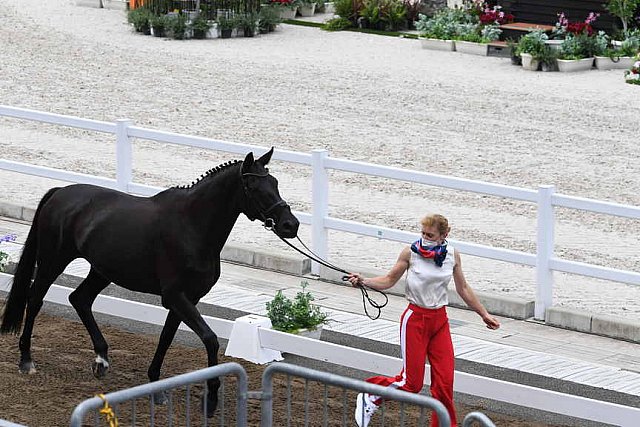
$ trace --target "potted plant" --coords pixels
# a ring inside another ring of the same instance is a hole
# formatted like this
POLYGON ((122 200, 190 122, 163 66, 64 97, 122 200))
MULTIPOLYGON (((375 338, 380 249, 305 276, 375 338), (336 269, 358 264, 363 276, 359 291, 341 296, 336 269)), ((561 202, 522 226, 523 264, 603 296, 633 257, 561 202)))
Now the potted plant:
POLYGON ((285 20, 290 19, 294 19, 297 13, 298 7, 298 0, 269 0, 269 5, 277 8, 278 10, 280 19, 285 20))
POLYGON ((151 27, 149 21, 152 16, 151 12, 146 8, 142 7, 137 9, 129 10, 127 15, 127 19, 129 23, 133 25, 135 32, 140 32, 146 35, 151 35, 151 27))
MULTIPOLYGON (((0 273, 4 272, 7 265, 8 265, 10 256, 5 252, 0 250, 0 273)), ((15 241, 15 240, 17 236, 14 234, 8 234, 1 237, 0 238, 0 244, 4 242, 10 242, 15 241)))
POLYGON ((309 17, 314 15, 316 8, 316 1, 314 0, 300 0, 299 3, 297 11, 298 14, 303 17, 309 17))
POLYGON ((167 28, 171 30, 171 34, 172 38, 178 40, 182 40, 187 37, 188 23, 188 19, 185 15, 181 14, 177 14, 168 18, 168 23, 167 28))
POLYGON ((280 14, 276 7, 269 5, 260 8, 258 16, 258 28, 260 33, 263 34, 274 31, 277 25, 281 23, 282 21, 280 17, 280 14))
POLYGON ((278 291, 272 301, 266 303, 267 314, 272 324, 273 329, 296 334, 315 331, 318 339, 323 325, 329 322, 328 313, 322 312, 317 305, 312 304, 314 298, 311 292, 307 291, 308 282, 305 281, 301 283, 302 290, 297 293, 293 301, 282 294, 282 291, 278 291))
POLYGON ((558 70, 557 65, 558 50, 553 48, 548 45, 545 45, 541 52, 538 55, 536 59, 538 60, 540 64, 541 70, 545 72, 558 70))
POLYGON ((640 55, 636 58, 637 60, 630 69, 625 71, 625 83, 640 85, 640 55))
POLYGON ((540 64, 540 58, 542 57, 546 47, 545 43, 548 38, 547 34, 541 30, 537 30, 528 33, 521 37, 517 46, 516 53, 521 57, 523 70, 537 71, 540 64))
POLYGON ((497 40, 502 32, 502 30, 496 25, 459 24, 458 36, 456 40, 456 51, 469 54, 484 56, 488 56, 488 44, 493 41, 497 40))
POLYGON ((617 69, 628 69, 634 64, 634 58, 640 51, 640 31, 638 31, 638 35, 633 35, 629 36, 622 41, 618 47, 608 46, 604 53, 596 54, 595 59, 596 68, 600 70, 617 69))
POLYGON ((433 17, 429 17, 423 14, 418 14, 418 19, 415 23, 415 27, 419 34, 421 41, 422 47, 426 49, 441 50, 451 51, 455 50, 455 45, 453 40, 456 36, 456 32, 457 28, 456 23, 459 18, 459 10, 444 8, 437 12, 433 17))
POLYGON ((579 34, 567 34, 566 38, 561 45, 557 60, 559 72, 570 72, 590 70, 593 66, 594 61, 595 43, 595 39, 584 33, 579 34))
POLYGON ((166 30, 168 22, 167 21, 167 17, 164 15, 157 15, 150 17, 149 21, 151 28, 152 35, 156 37, 164 37, 166 30))
POLYGON ((237 24, 236 18, 233 16, 229 16, 225 14, 220 14, 216 20, 218 29, 220 32, 220 38, 231 38, 232 33, 234 28, 236 28, 237 24))
POLYGON ((205 39, 209 30, 212 26, 206 18, 204 14, 200 13, 189 23, 189 27, 193 34, 193 39, 205 39))
POLYGON ((506 40, 507 47, 509 51, 511 62, 512 65, 522 65, 522 60, 519 54, 517 49, 518 47, 518 42, 517 42, 513 39, 510 38, 506 40))
POLYGON ((239 21, 240 21, 239 27, 241 27, 244 32, 244 37, 254 37, 255 33, 258 26, 258 16, 254 13, 248 13, 242 17, 239 21))

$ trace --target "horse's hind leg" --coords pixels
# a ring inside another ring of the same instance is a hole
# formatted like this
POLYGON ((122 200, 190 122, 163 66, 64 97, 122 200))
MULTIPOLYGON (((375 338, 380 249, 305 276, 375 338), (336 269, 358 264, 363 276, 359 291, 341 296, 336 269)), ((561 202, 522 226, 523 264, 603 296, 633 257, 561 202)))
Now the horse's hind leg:
POLYGON ((69 300, 76 311, 89 334, 93 344, 96 357, 92 365, 92 372, 97 379, 105 376, 109 368, 108 349, 108 345, 98 326, 92 313, 91 308, 98 294, 108 286, 110 281, 91 267, 89 274, 69 296, 69 300))
MULTIPOLYGON (((159 380, 161 368, 166 353, 174 338, 181 321, 178 316, 174 311, 170 310, 165 321, 160 337, 158 345, 152 361, 148 370, 148 376, 150 383, 159 380)), ((161 392, 154 395, 155 404, 164 404, 166 401, 165 393, 161 392)))
POLYGON ((29 290, 29 295, 27 301, 26 313, 24 327, 20 338, 19 345, 21 356, 19 364, 19 371, 22 373, 34 374, 36 370, 31 353, 31 341, 35 319, 42 307, 44 298, 46 294, 53 282, 64 270, 69 261, 62 263, 53 264, 44 262, 38 265, 33 283, 29 290))

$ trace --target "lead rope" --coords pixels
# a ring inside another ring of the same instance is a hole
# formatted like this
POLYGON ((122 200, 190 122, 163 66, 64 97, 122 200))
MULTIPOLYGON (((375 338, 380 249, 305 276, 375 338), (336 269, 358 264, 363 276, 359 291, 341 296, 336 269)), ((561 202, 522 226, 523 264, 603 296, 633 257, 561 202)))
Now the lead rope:
MULTIPOLYGON (((361 292, 364 311, 368 318, 375 320, 381 316, 381 309, 385 307, 388 303, 388 296, 382 291, 372 288, 368 288, 369 289, 382 295, 385 299, 384 303, 380 304, 370 297, 366 286, 362 284, 358 287, 361 292), (377 310, 377 314, 374 316, 370 315, 367 307, 367 303, 372 307, 377 310)), ((322 259, 304 244, 298 236, 295 237, 301 245, 309 252, 307 253, 304 252, 285 239, 278 235, 272 227, 267 227, 265 222, 265 228, 272 231, 286 244, 301 254, 322 265, 333 270, 346 274, 346 275, 342 277, 343 282, 348 280, 348 275, 351 273, 322 259)))
POLYGON ((119 426, 117 418, 113 410, 110 406, 104 394, 99 394, 96 396, 103 400, 104 405, 99 411, 101 415, 104 415, 106 421, 109 427, 117 427, 119 426))

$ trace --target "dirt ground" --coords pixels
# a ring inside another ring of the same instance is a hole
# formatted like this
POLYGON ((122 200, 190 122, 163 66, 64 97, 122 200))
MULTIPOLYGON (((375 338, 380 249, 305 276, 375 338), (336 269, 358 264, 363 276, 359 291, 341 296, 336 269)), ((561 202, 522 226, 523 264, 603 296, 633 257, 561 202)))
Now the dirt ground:
MULTIPOLYGON (((43 313, 37 319, 32 347, 38 372, 32 375, 19 374, 17 369, 18 351, 18 337, 8 335, 0 335, 0 418, 32 427, 68 425, 71 412, 78 403, 99 393, 106 393, 134 386, 146 382, 146 371, 157 342, 157 336, 136 334, 103 325, 102 330, 110 346, 111 369, 106 378, 99 380, 93 377, 90 369, 93 353, 88 335, 81 323, 51 316, 43 313)), ((310 425, 323 425, 323 417, 327 417, 327 426, 354 425, 353 412, 354 392, 329 387, 310 381, 305 385, 304 380, 292 379, 290 383, 290 395, 297 399, 287 404, 287 377, 276 375, 274 383, 274 425, 286 425, 287 407, 290 406, 291 426, 305 425, 305 413, 310 425), (322 405, 326 393, 327 411, 322 405), (305 405, 305 395, 309 403, 305 405)), ((203 368, 206 360, 204 349, 173 345, 170 349, 163 367, 162 378, 203 368)), ((235 379, 229 376, 224 382, 224 420, 220 416, 220 408, 209 425, 235 425, 235 379)), ((482 410, 499 426, 524 427, 542 427, 548 424, 525 421, 488 411, 484 408, 458 405, 460 423, 464 415, 473 410, 482 410)), ((150 425, 148 399, 147 400, 136 400, 136 420, 132 422, 129 405, 121 405, 115 410, 121 425, 150 425)), ((264 366, 222 356, 220 362, 236 361, 244 367, 248 374, 250 390, 259 390, 264 366)), ((185 389, 174 391, 172 409, 174 416, 173 425, 185 425, 185 389)), ((197 385, 190 388, 190 405, 193 425, 202 425, 200 402, 203 386, 197 385)), ((383 422, 388 426, 400 425, 400 408, 396 404, 386 403, 383 422)), ((249 426, 259 426, 260 407, 258 400, 249 400, 249 426)), ((154 425, 167 425, 168 405, 154 407, 154 425)), ((405 414, 406 425, 421 425, 419 411, 407 407, 405 414)), ((377 413, 370 426, 381 425, 383 416, 377 413)), ((103 420, 98 425, 108 425, 103 420)))

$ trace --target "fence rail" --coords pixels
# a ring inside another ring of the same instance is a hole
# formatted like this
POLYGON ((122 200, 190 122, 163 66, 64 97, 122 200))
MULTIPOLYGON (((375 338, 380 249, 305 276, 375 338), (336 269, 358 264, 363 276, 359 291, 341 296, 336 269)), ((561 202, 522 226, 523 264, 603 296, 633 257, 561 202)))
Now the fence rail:
MULTIPOLYGON (((312 248, 322 259, 328 256, 328 230, 335 230, 407 243, 415 238, 414 233, 330 217, 328 210, 329 180, 328 170, 336 170, 501 197, 537 204, 537 238, 535 255, 527 252, 450 240, 460 252, 475 256, 534 267, 536 278, 535 318, 544 320, 546 309, 552 307, 553 271, 563 272, 640 286, 640 273, 561 259, 554 255, 555 225, 554 206, 562 207, 640 220, 640 207, 556 194, 554 186, 541 186, 536 190, 439 175, 330 157, 327 151, 318 149, 309 154, 284 150, 276 150, 273 159, 310 166, 312 170, 312 212, 294 212, 302 224, 311 225, 312 248)), ((123 119, 110 123, 0 105, 0 116, 22 119, 114 134, 116 138, 116 180, 0 159, 0 169, 72 182, 90 183, 142 195, 151 195, 163 189, 132 182, 132 155, 131 138, 135 138, 241 154, 251 150, 259 154, 268 150, 263 147, 185 135, 133 126, 130 120, 123 119)), ((312 272, 320 275, 320 265, 312 263, 312 272)))

